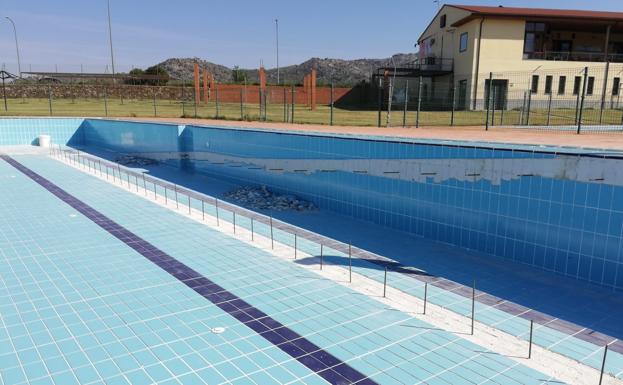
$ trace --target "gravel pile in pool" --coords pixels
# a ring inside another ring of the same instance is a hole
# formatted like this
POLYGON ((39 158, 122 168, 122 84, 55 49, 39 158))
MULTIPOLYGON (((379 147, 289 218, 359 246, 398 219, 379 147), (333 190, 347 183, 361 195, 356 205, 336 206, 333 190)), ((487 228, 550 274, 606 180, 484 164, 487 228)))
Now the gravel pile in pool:
POLYGON ((293 195, 281 195, 270 191, 264 186, 259 187, 251 186, 245 186, 225 193, 224 196, 233 202, 242 206, 253 209, 283 211, 289 210, 302 211, 311 211, 316 209, 313 203, 302 200, 293 195))
POLYGON ((129 155, 124 155, 116 158, 115 161, 120 164, 126 166, 139 167, 157 164, 158 163, 156 160, 137 156, 129 155))

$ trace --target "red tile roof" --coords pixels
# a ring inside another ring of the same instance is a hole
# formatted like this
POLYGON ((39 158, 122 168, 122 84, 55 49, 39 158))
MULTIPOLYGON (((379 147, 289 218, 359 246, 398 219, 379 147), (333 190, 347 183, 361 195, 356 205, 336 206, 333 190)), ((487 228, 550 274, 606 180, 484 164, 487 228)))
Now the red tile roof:
POLYGON ((460 25, 470 20, 475 17, 484 16, 531 18, 554 18, 581 19, 619 22, 623 22, 623 12, 614 12, 581 10, 557 9, 527 8, 497 6, 483 6, 461 5, 449 5, 449 6, 464 10, 473 14, 456 22, 455 25, 460 25))

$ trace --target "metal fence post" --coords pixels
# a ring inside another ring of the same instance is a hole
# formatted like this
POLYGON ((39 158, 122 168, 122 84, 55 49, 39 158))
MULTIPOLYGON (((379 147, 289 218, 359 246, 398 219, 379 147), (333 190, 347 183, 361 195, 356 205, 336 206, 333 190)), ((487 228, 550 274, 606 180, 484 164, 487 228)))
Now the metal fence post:
POLYGON ((5 78, 3 74, 2 79, 2 85, 3 95, 4 105, 5 111, 8 111, 8 107, 7 100, 6 91, 5 78))
POLYGON ((184 118, 186 114, 185 111, 185 81, 186 80, 182 79, 182 92, 181 97, 182 111, 182 115, 184 118))
POLYGON ((418 85, 418 98, 416 116, 416 128, 419 128, 420 115, 421 107, 422 87, 422 76, 419 76, 418 85))
POLYGON ((582 120, 583 116, 583 112, 587 85, 588 67, 584 67, 583 81, 582 90, 581 94, 579 112, 578 115, 577 130, 577 134, 581 133, 582 120))
POLYGON ((296 261, 297 257, 297 235, 298 234, 294 233, 294 258, 296 261))
POLYGON ((203 199, 201 201, 202 218, 202 220, 205 220, 205 203, 203 199))
POLYGON ((254 219, 255 218, 251 217, 251 225, 250 223, 251 231, 251 241, 254 241, 254 219))
POLYGON ((378 81, 377 102, 378 113, 377 120, 377 127, 381 128, 381 121, 382 101, 382 92, 383 90, 381 84, 381 78, 379 78, 378 81))
POLYGON ((236 212, 232 210, 233 216, 233 233, 236 234, 236 212))
POLYGON ((333 124, 333 120, 334 114, 333 116, 334 110, 334 87, 333 83, 331 83, 330 88, 330 126, 334 125, 333 124))
POLYGON ((490 125, 493 126, 495 125, 495 121, 496 101, 496 91, 495 87, 493 87, 492 92, 492 99, 491 103, 492 107, 491 112, 491 121, 490 125))
POLYGON ((107 97, 107 89, 105 85, 104 87, 104 100, 105 116, 108 116, 108 112, 107 97))
POLYGON ((610 64, 608 60, 606 61, 605 70, 602 91, 601 103, 600 104, 599 124, 601 125, 602 123, 606 95, 609 72, 609 66, 610 64))
POLYGON ((551 111, 552 101, 552 92, 550 92, 548 100, 548 106, 547 113, 546 126, 549 126, 550 124, 551 111))
POLYGON ((490 72, 489 76, 489 80, 487 96, 486 105, 486 115, 485 130, 489 130, 489 118, 491 105, 492 93, 492 72, 490 72))
POLYGON ((531 108, 531 97, 532 93, 530 90, 528 93, 527 105, 526 118, 526 126, 529 126, 530 123, 529 123, 531 108))
POLYGON ((323 244, 320 244, 320 270, 323 270, 323 244))
POLYGON ((49 109, 49 115, 53 115, 52 102, 52 93, 51 86, 48 86, 48 91, 49 109))
POLYGON ((453 83, 452 92, 451 109, 451 113, 450 126, 454 126, 454 118, 456 106, 456 85, 455 87, 453 83))
POLYGON ((196 92, 193 92, 194 110, 194 118, 197 118, 197 97, 196 92))
POLYGON ((525 91, 524 90, 522 106, 520 110, 519 119, 518 125, 523 125, 524 119, 523 121, 525 107, 526 103, 527 96, 527 92, 525 91))
POLYGON ((216 117, 218 120, 220 113, 220 108, 219 95, 219 91, 218 86, 215 85, 215 103, 216 113, 216 117))
POLYGON ((290 122, 293 123, 294 123, 295 102, 295 85, 292 85, 291 90, 291 111, 290 122))
POLYGON ((262 118, 262 91, 261 87, 258 88, 259 104, 259 119, 261 122, 262 118))
POLYGON ((153 95, 153 105, 154 117, 157 117, 157 108, 156 95, 156 91, 154 86, 153 95))
POLYGON ((243 95, 243 88, 241 88, 240 91, 240 119, 243 120, 244 120, 244 112, 243 95))
POLYGON ((407 116, 408 108, 408 90, 409 82, 410 81, 406 80, 405 85, 404 103, 403 110, 403 120, 402 124, 403 128, 406 127, 407 116))
POLYGON ((283 87, 283 122, 286 122, 287 120, 287 92, 286 87, 283 87))

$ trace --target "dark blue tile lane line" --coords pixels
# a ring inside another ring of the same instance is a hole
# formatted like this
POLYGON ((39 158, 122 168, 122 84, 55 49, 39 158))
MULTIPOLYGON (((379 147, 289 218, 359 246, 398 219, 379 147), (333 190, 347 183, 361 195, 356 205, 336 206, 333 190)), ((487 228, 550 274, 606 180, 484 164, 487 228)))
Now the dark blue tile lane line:
POLYGON ((378 384, 347 364, 289 328, 189 267, 104 215, 66 191, 9 156, 0 154, 0 158, 8 163, 63 201, 152 262, 254 331, 330 383, 337 385, 353 384, 372 385, 378 384))

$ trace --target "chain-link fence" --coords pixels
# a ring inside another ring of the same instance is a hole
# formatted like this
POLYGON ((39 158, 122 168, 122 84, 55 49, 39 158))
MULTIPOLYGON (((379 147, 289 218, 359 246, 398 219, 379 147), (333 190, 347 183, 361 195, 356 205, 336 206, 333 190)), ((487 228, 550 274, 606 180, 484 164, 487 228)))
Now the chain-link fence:
POLYGON ((199 94, 187 83, 163 86, 116 84, 112 82, 48 83, 21 80, 3 84, 1 115, 148 117, 180 117, 336 125, 392 127, 451 126, 482 126, 484 130, 500 127, 533 128, 575 132, 623 132, 623 102, 621 98, 623 65, 605 65, 562 70, 548 70, 460 75, 452 73, 425 77, 382 77, 347 88, 327 86, 317 87, 313 99, 309 88, 292 85, 261 87, 257 85, 231 84, 217 84, 209 88, 200 88, 199 94))

